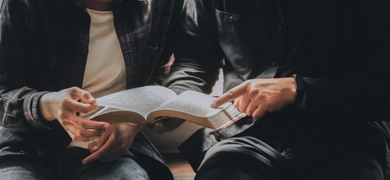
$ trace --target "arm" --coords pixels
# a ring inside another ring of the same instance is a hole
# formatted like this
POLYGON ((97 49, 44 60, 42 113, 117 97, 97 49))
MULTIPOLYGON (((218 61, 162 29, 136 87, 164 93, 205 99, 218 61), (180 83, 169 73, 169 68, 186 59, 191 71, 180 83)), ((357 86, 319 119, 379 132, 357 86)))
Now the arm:
POLYGON ((216 23, 214 20, 214 10, 211 6, 211 3, 205 3, 210 5, 208 6, 203 6, 203 1, 184 1, 183 11, 179 22, 177 42, 174 50, 175 60, 171 69, 171 73, 163 83, 164 87, 165 85, 179 93, 185 90, 190 89, 206 93, 211 93, 213 87, 218 78, 219 70, 223 65, 223 53, 219 46, 217 37, 218 37, 216 30, 216 23))
MULTIPOLYGON (((28 27, 27 16, 23 10, 29 9, 18 1, 10 1, 6 0, 1 10, 0 29, 0 109, 1 116, 0 125, 5 128, 13 132, 26 133, 50 128, 58 123, 53 123, 55 119, 59 120, 61 124, 66 129, 74 132, 76 139, 80 136, 90 136, 91 132, 84 129, 85 127, 102 129, 107 126, 106 124, 87 121, 77 116, 75 112, 88 112, 94 109, 93 101, 89 101, 90 94, 77 88, 72 88, 58 92, 39 91, 31 87, 39 87, 39 79, 36 75, 43 72, 35 69, 36 65, 32 61, 30 49, 31 45, 30 36, 34 32, 33 27, 28 27), (82 100, 88 104, 85 104, 77 101, 82 100)), ((34 17, 29 18, 34 19, 34 17)))
POLYGON ((29 82, 33 81, 31 74, 32 74, 29 63, 31 63, 26 60, 29 53, 27 47, 28 42, 25 16, 22 10, 22 5, 17 3, 19 1, 4 1, 1 11, 0 20, 0 108, 1 116, 0 125, 12 131, 19 132, 27 132, 32 131, 36 128, 49 128, 50 124, 47 122, 40 116, 38 102, 41 96, 47 92, 38 92, 35 90, 25 86, 29 82))
MULTIPOLYGON (((317 115, 325 119, 335 119, 333 114, 339 114, 340 119, 380 121, 389 119, 388 113, 390 97, 388 92, 390 72, 386 61, 390 58, 386 49, 390 49, 389 44, 389 23, 379 23, 388 20, 389 12, 384 8, 389 6, 387 1, 367 2, 369 1, 351 1, 344 4, 342 16, 337 14, 329 14, 329 8, 318 8, 319 11, 312 14, 316 19, 314 23, 310 22, 311 30, 309 34, 316 59, 313 59, 314 63, 318 63, 319 69, 315 76, 300 74, 306 76, 303 77, 305 88, 304 100, 300 107, 304 107, 306 112, 317 115), (340 27, 338 23, 342 24, 340 27)), ((290 82, 283 85, 287 89, 291 89, 289 95, 277 104, 278 108, 270 108, 267 112, 272 112, 290 104, 295 94, 293 88, 288 88, 292 83, 290 82)), ((225 102, 231 99, 228 92, 221 101, 216 103, 215 105, 225 102)), ((248 87, 247 85, 261 80, 249 80, 252 82, 241 85, 248 87)), ((241 110, 245 111, 245 102, 241 110)), ((274 104, 268 107, 275 107, 274 104)), ((235 98, 239 98, 236 93, 235 98)), ((334 4, 328 3, 333 6, 334 4)))

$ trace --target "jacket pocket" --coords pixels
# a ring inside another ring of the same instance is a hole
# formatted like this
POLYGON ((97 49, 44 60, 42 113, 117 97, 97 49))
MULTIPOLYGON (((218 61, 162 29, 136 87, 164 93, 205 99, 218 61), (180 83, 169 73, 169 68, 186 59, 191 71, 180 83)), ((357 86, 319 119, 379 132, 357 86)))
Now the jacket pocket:
POLYGON ((266 49, 265 45, 266 46, 268 42, 267 34, 264 25, 263 21, 260 19, 222 11, 218 10, 215 10, 219 40, 221 47, 226 55, 227 59, 232 63, 236 71, 242 76, 247 76, 251 71, 253 67, 260 64, 265 55, 262 49, 266 49))
MULTIPOLYGON (((166 39, 166 37, 160 37, 162 38, 157 38, 153 41, 152 42, 151 44, 146 45, 145 51, 145 55, 150 55, 152 56, 157 53, 155 52, 160 52, 160 54, 162 49, 163 49, 166 39)), ((148 56, 144 56, 146 57, 148 56)))
POLYGON ((165 62, 161 60, 161 54, 165 46, 166 38, 164 37, 160 37, 162 38, 157 38, 153 40, 151 44, 146 45, 144 50, 142 64, 141 69, 142 75, 141 79, 142 84, 144 84, 148 82, 151 77, 153 73, 157 72, 158 73, 163 73, 165 70, 164 66, 165 62))

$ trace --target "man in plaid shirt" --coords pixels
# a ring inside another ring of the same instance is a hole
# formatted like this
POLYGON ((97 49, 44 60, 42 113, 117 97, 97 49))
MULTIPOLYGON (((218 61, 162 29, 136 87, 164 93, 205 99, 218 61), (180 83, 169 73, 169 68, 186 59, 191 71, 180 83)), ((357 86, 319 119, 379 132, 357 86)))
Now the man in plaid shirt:
POLYGON ((70 179, 172 179, 172 174, 166 166, 157 150, 144 135, 140 127, 125 125, 112 125, 100 122, 87 121, 87 115, 96 109, 95 98, 117 91, 160 82, 164 71, 163 65, 167 63, 171 55, 173 25, 180 10, 180 0, 32 0, 28 1, 16 0, 3 0, 0 16, 0 176, 5 179, 70 179), (101 136, 100 140, 91 143, 87 150, 72 146, 74 142, 85 142, 96 136, 101 136))

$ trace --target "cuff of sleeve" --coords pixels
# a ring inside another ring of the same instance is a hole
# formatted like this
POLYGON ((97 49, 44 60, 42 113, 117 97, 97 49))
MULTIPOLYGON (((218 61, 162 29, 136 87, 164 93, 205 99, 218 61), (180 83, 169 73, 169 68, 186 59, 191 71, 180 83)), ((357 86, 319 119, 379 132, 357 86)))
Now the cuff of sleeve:
POLYGON ((298 74, 295 74, 291 76, 294 78, 296 90, 297 93, 296 96, 294 103, 295 106, 299 106, 302 102, 304 97, 305 91, 305 87, 303 79, 303 77, 298 74))
POLYGON ((39 103, 40 98, 45 94, 49 92, 40 92, 38 93, 34 93, 25 99, 25 113, 27 121, 34 127, 39 128, 44 128, 48 129, 52 128, 55 124, 46 120, 42 115, 40 110, 39 103))

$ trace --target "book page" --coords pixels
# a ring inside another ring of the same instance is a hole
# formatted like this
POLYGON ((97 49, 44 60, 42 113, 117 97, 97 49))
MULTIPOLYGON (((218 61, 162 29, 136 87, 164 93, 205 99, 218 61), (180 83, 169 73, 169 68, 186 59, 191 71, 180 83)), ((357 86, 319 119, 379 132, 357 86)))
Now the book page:
POLYGON ((170 110, 182 112, 193 115, 193 116, 204 117, 208 118, 216 114, 229 105, 228 103, 227 103, 223 105, 218 108, 211 108, 210 105, 216 98, 213 97, 209 95, 198 92, 192 91, 185 91, 175 98, 163 104, 159 107, 156 109, 161 110, 170 110))
POLYGON ((121 110, 136 112, 146 118, 147 114, 165 102, 176 97, 176 93, 169 89, 165 87, 159 86, 152 86, 147 86, 130 89, 118 92, 101 97, 97 99, 97 105, 100 106, 114 108, 121 110))
POLYGON ((139 125, 146 124, 145 117, 140 114, 136 112, 130 111, 126 111, 108 107, 104 107, 104 108, 95 113, 94 115, 89 118, 90 119, 97 121, 102 121, 112 123, 130 123, 134 125, 139 125))

